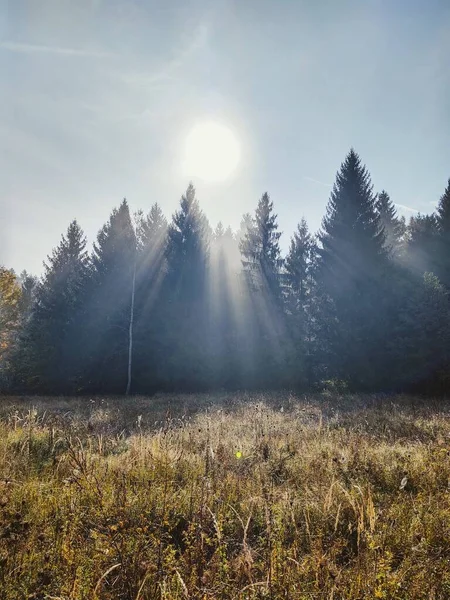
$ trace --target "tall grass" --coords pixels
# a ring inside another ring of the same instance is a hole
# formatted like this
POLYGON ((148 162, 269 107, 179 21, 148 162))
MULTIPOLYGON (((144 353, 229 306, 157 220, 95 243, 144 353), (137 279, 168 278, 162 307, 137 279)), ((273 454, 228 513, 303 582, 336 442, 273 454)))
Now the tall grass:
POLYGON ((286 394, 268 395, 225 394, 124 399, 4 398, 0 410, 0 599, 43 599, 281 599, 450 599, 450 405, 396 397, 321 396, 298 398, 286 394))

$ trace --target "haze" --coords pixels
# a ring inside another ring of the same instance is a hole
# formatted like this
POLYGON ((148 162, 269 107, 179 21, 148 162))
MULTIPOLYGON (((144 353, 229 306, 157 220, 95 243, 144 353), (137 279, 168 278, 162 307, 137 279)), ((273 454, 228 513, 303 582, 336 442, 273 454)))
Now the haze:
POLYGON ((355 147, 371 172, 377 190, 387 189, 402 215, 433 211, 448 178, 450 138, 450 4, 444 0, 388 0, 248 1, 187 1, 157 2, 105 0, 0 0, 0 127, 2 143, 0 158, 0 264, 40 274, 45 258, 75 216, 92 242, 111 210, 126 196, 132 208, 147 210, 157 200, 169 219, 188 183, 182 165, 186 136, 197 122, 217 120, 232 131, 240 143, 240 166, 226 180, 210 182, 193 178, 199 199, 213 227, 219 220, 237 229, 241 213, 253 210, 263 190, 268 190, 276 206, 285 247, 300 215, 304 214, 313 230, 319 228, 335 173, 351 145, 355 147))

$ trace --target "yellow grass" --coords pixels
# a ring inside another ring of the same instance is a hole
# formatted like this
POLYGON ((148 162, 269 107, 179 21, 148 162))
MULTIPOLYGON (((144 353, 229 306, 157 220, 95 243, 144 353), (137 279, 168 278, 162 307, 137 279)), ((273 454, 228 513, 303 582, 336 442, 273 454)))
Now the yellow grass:
POLYGON ((47 599, 283 599, 450 599, 450 404, 397 397, 387 398, 321 395, 297 398, 288 394, 161 396, 150 398, 2 398, 0 404, 0 599, 47 599))

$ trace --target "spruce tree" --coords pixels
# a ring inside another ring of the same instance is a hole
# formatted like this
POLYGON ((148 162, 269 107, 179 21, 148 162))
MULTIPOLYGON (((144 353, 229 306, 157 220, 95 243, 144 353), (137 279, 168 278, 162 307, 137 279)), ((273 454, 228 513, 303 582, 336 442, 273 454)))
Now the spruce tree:
POLYGON ((432 272, 436 274, 439 270, 439 260, 440 234, 438 218, 435 214, 427 215, 419 214, 411 217, 406 234, 406 250, 403 259, 404 264, 414 273, 420 277, 426 272, 432 272))
POLYGON ((213 242, 220 242, 224 236, 225 232, 224 226, 223 226, 222 222, 219 222, 216 227, 213 233, 213 242))
POLYGON ((209 376, 208 369, 207 326, 208 321, 206 280, 208 266, 210 230, 209 225, 197 201, 194 186, 190 184, 181 199, 179 210, 175 212, 168 228, 167 243, 165 251, 166 273, 163 292, 164 296, 165 312, 163 320, 165 328, 164 338, 166 347, 164 365, 166 384, 176 387, 195 388, 207 385, 209 376))
MULTIPOLYGON (((66 235, 62 236, 60 244, 55 248, 44 265, 45 270, 43 278, 36 287, 31 312, 21 335, 19 356, 17 361, 19 385, 26 385, 33 390, 51 393, 69 393, 77 390, 80 378, 80 362, 85 350, 81 345, 80 331, 84 324, 83 317, 84 288, 89 268, 89 261, 84 233, 75 219, 69 226, 66 235)), ((27 287, 31 287, 30 280, 27 287)))
POLYGON ((20 275, 19 278, 21 289, 20 307, 21 321, 26 321, 31 313, 33 304, 35 299, 35 294, 37 287, 38 283, 38 279, 34 276, 28 273, 24 270, 20 275))
POLYGON ((391 378, 397 390, 431 393, 442 393, 449 386, 450 346, 450 306, 448 300, 448 292, 433 273, 426 273, 420 277, 405 277, 405 273, 396 279, 397 288, 395 292, 400 300, 399 310, 391 332, 388 351, 390 356, 389 367, 391 378))
POLYGON ((278 230, 277 216, 273 211, 273 205, 268 194, 264 193, 259 201, 252 221, 243 224, 248 228, 239 244, 242 260, 244 280, 247 286, 248 300, 245 304, 247 310, 245 335, 248 339, 239 344, 250 355, 248 379, 251 385, 253 381, 259 381, 260 385, 273 386, 277 380, 279 384, 286 379, 286 355, 290 350, 282 343, 285 332, 285 321, 283 311, 281 276, 282 260, 279 242, 281 234, 278 230))
POLYGON ((319 236, 320 244, 317 276, 321 305, 318 321, 321 350, 329 376, 346 381, 355 387, 368 388, 372 385, 382 369, 383 347, 387 336, 384 306, 389 287, 387 279, 388 264, 384 233, 376 207, 376 202, 369 174, 356 152, 352 149, 342 164, 331 194, 319 236))
POLYGON ((450 178, 448 184, 439 202, 436 216, 438 231, 437 256, 437 273, 441 282, 449 291, 450 287, 450 178))
POLYGON ((289 358, 291 377, 296 386, 312 383, 311 347, 312 339, 312 302, 314 290, 314 282, 313 273, 317 251, 316 243, 308 228, 307 221, 303 217, 291 239, 289 251, 284 263, 284 286, 286 310, 289 326, 287 331, 293 343, 293 351, 289 358))
POLYGON ((87 305, 86 356, 86 384, 89 390, 116 393, 125 393, 128 377, 129 342, 130 334, 130 312, 133 295, 133 283, 136 264, 136 238, 127 203, 124 199, 118 208, 113 210, 108 221, 99 232, 93 249, 91 275, 87 293, 89 300, 87 305))
POLYGON ((218 387, 239 387, 240 383, 239 353, 237 336, 238 328, 238 311, 241 307, 240 284, 239 275, 241 267, 239 248, 233 232, 229 226, 225 229, 220 222, 214 231, 211 243, 209 267, 208 272, 208 290, 209 316, 208 333, 212 383, 218 387))
POLYGON ((406 230, 406 223, 404 217, 398 218, 394 203, 391 200, 387 192, 384 190, 377 195, 376 208, 380 218, 381 225, 383 226, 385 235, 385 245, 389 253, 393 257, 398 257, 400 253, 406 230))
POLYGON ((136 228, 138 252, 137 256, 134 351, 133 362, 133 390, 142 393, 149 393, 161 387, 161 379, 160 375, 162 350, 164 346, 163 331, 161 324, 163 299, 162 288, 165 271, 165 256, 167 229, 167 222, 159 205, 155 203, 145 218, 142 212, 138 213, 136 228))
POLYGON ((273 213, 273 205, 268 194, 264 193, 259 201, 254 218, 248 225, 247 231, 240 243, 240 248, 242 256, 242 263, 252 285, 275 298, 279 298, 280 292, 280 272, 283 262, 280 251, 279 240, 282 234, 278 231, 277 215, 273 213))

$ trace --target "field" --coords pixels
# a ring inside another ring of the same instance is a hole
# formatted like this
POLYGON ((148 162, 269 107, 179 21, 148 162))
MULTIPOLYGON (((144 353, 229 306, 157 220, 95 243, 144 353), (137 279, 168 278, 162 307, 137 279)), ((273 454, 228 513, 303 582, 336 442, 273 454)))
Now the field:
POLYGON ((1 398, 0 403, 0 596, 1 600, 156 599, 385 599, 450 599, 450 403, 442 400, 430 401, 403 397, 318 395, 297 397, 286 394, 157 395, 151 398, 1 398))

